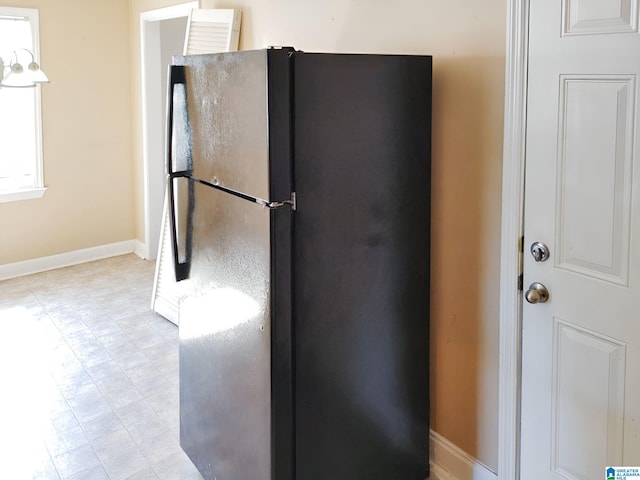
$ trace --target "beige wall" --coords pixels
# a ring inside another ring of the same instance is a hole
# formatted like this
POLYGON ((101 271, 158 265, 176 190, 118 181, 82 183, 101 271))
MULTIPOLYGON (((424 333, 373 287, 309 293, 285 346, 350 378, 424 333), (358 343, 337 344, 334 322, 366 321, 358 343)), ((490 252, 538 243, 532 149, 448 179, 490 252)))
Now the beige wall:
POLYGON ((134 234, 131 132, 131 104, 128 72, 129 62, 129 16, 127 0, 11 0, 11 6, 39 9, 40 25, 41 65, 52 83, 42 86, 42 97, 45 182, 48 189, 44 197, 40 199, 0 204, 0 264, 9 263, 132 239, 134 234))
POLYGON ((502 0, 398 0, 394 2, 382 0, 203 0, 208 6, 243 10, 241 49, 259 48, 269 45, 289 45, 306 51, 363 52, 430 54, 434 56, 432 293, 432 423, 435 430, 495 471, 497 466, 498 308, 500 221, 506 3, 502 0))

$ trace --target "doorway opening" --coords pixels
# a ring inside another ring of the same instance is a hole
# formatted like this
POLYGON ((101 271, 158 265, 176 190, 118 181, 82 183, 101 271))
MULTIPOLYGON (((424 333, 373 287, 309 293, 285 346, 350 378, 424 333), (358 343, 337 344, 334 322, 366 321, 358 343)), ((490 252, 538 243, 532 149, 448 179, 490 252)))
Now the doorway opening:
POLYGON ((198 8, 198 1, 186 3, 140 13, 141 49, 142 130, 144 194, 144 258, 153 259, 157 258, 160 235, 165 188, 165 174, 164 161, 167 69, 173 55, 183 53, 184 44, 189 15, 192 9, 198 8))

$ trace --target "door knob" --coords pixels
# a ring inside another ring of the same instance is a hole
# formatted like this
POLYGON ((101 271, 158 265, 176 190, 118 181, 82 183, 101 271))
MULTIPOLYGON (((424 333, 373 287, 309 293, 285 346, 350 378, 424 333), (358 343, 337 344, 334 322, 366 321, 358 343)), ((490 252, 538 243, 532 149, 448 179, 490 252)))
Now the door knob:
POLYGON ((544 303, 548 302, 549 296, 549 292, 546 287, 542 283, 535 282, 530 285, 528 290, 525 293, 525 298, 527 302, 531 304, 544 303))

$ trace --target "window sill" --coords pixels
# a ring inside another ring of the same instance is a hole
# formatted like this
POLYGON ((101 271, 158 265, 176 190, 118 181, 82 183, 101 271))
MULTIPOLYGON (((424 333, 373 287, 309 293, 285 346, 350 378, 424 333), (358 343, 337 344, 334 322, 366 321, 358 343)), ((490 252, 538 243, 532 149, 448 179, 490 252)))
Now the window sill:
POLYGON ((0 203, 12 202, 17 201, 41 198, 43 197, 46 191, 46 187, 39 188, 34 188, 26 190, 20 190, 6 191, 4 192, 0 191, 0 203))

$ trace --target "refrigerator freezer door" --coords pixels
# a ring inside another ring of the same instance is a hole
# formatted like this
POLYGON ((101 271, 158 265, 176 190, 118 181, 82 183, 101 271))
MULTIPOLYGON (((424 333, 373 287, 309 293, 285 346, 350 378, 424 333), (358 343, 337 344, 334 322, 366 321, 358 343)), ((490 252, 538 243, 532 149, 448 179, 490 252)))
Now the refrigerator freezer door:
POLYGON ((179 318, 180 404, 180 434, 182 447, 206 479, 266 480, 271 474, 271 347, 270 300, 271 296, 270 249, 270 211, 256 204, 198 183, 194 181, 192 224, 192 252, 190 275, 185 282, 192 293, 181 301, 179 318))
POLYGON ((185 66, 185 80, 193 162, 191 175, 195 178, 261 199, 269 200, 269 167, 267 57, 267 50, 220 54, 176 57, 174 63, 185 66))

